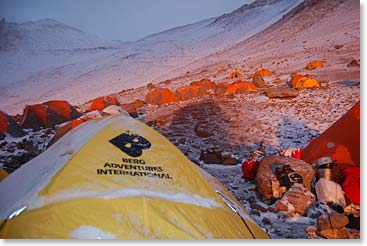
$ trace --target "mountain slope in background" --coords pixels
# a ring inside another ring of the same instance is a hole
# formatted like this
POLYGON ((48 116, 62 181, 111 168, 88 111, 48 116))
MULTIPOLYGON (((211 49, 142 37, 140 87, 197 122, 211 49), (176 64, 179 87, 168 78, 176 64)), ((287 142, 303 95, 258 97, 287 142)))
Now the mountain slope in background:
POLYGON ((224 79, 227 73, 221 74, 217 72, 229 64, 235 69, 242 70, 252 73, 261 67, 269 69, 276 72, 276 76, 284 83, 289 80, 290 73, 301 72, 310 73, 303 68, 307 63, 316 59, 325 61, 326 66, 322 69, 312 71, 312 74, 322 80, 328 80, 332 82, 348 79, 359 80, 359 69, 346 69, 346 64, 353 59, 359 59, 360 26, 359 19, 359 2, 351 0, 333 1, 324 1, 306 0, 290 12, 281 20, 270 27, 258 33, 250 38, 222 51, 207 56, 177 70, 163 76, 158 79, 173 78, 177 77, 181 84, 183 75, 188 80, 193 80, 215 74, 217 79, 224 79), (207 70, 207 74, 201 74, 202 70, 207 70), (186 71, 190 71, 190 76, 186 76, 186 71), (338 45, 343 48, 336 49, 338 45))
POLYGON ((170 71, 213 53, 224 49, 246 39, 268 27, 299 4, 302 0, 261 0, 217 18, 212 18, 193 24, 173 29, 150 36, 132 43, 126 43, 101 45, 99 39, 95 40, 88 35, 59 23, 51 20, 46 20, 28 24, 10 25, 11 33, 1 45, 7 49, 1 51, 0 62, 1 71, 0 76, 2 96, 0 100, 0 108, 8 113, 13 114, 21 111, 25 104, 37 103, 51 99, 65 99, 74 104, 78 104, 90 99, 122 90, 126 88, 137 87, 155 79, 170 71), (61 42, 47 38, 54 37, 54 32, 61 35, 61 42), (32 35, 47 40, 51 43, 38 42, 32 35), (64 38, 71 38, 67 42, 64 38))

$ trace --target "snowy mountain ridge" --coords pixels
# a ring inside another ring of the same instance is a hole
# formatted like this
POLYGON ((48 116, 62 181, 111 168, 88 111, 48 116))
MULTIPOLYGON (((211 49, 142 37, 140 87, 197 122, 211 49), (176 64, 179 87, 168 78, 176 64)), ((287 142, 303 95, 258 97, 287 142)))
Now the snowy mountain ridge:
POLYGON ((277 0, 268 1, 260 0, 218 18, 210 18, 199 22, 158 33, 139 40, 135 42, 123 43, 117 45, 101 43, 99 39, 55 21, 45 20, 30 23, 1 25, 0 32, 8 34, 3 36, 1 43, 6 45, 6 52, 1 51, 0 62, 0 88, 3 94, 0 100, 0 108, 9 114, 19 113, 26 104, 38 103, 52 99, 60 99, 67 100, 74 104, 79 104, 91 99, 120 91, 123 89, 139 87, 149 82, 157 82, 163 75, 169 77, 170 72, 196 60, 234 45, 267 28, 302 2, 302 0, 277 0))
POLYGON ((110 42, 101 39, 93 35, 87 34, 80 30, 66 25, 53 19, 41 19, 43 20, 25 22, 20 24, 2 21, 0 23, 0 51, 13 51, 36 50, 55 50, 62 49, 93 48, 101 46, 111 45, 112 42, 110 42))

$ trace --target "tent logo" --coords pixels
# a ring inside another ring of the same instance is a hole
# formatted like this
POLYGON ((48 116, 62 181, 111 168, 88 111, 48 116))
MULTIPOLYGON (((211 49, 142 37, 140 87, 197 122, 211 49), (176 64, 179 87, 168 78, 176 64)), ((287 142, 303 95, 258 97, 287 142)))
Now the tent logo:
POLYGON ((122 151, 128 155, 132 157, 138 157, 142 155, 143 149, 148 149, 151 147, 151 143, 146 139, 136 134, 131 134, 129 132, 118 135, 117 137, 116 137, 108 141, 111 143, 122 151))

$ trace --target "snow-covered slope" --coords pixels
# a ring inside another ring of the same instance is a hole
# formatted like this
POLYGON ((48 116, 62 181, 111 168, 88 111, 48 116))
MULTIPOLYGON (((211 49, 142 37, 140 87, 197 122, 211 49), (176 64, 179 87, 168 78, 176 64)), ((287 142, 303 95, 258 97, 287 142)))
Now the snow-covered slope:
POLYGON ((140 86, 178 68, 210 54, 224 49, 246 39, 268 27, 299 4, 303 0, 260 0, 248 5, 244 5, 239 9, 217 18, 210 18, 194 24, 176 28, 150 36, 135 42, 128 43, 100 45, 100 41, 89 36, 77 30, 50 20, 27 24, 27 28, 13 28, 26 38, 11 44, 7 41, 16 35, 7 35, 6 44, 7 49, 0 51, 0 87, 2 95, 0 99, 0 108, 4 111, 11 114, 20 112, 25 104, 37 103, 51 99, 65 99, 76 105, 96 97, 117 92, 123 89, 140 86), (62 42, 52 40, 61 38, 62 42), (37 43, 38 37, 43 40, 37 43))

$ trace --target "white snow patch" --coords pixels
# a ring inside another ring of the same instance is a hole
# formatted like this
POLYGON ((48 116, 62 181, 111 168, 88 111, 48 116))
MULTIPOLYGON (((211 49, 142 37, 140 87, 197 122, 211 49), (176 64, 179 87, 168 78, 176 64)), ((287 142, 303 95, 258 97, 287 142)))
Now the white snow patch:
POLYGON ((103 108, 103 112, 108 114, 111 115, 118 115, 122 114, 128 116, 129 116, 128 112, 127 112, 120 106, 115 105, 111 105, 109 106, 104 109, 103 108))
POLYGON ((107 232, 99 228, 92 226, 88 225, 84 225, 79 227, 73 231, 69 233, 69 235, 71 238, 78 239, 116 239, 115 235, 109 232, 107 232))
MULTIPOLYGON (((157 198, 180 203, 191 204, 202 207, 210 208, 215 207, 222 207, 216 201, 211 199, 205 198, 195 194, 177 193, 172 193, 164 191, 158 191, 138 189, 128 189, 108 191, 90 190, 77 190, 74 189, 70 190, 65 190, 56 194, 52 196, 48 197, 48 203, 56 203, 54 202, 69 200, 81 198, 88 198, 111 199, 119 198, 140 197, 157 198)), ((44 202, 45 200, 43 196, 39 196, 29 205, 28 209, 34 209, 46 205, 44 202)))

